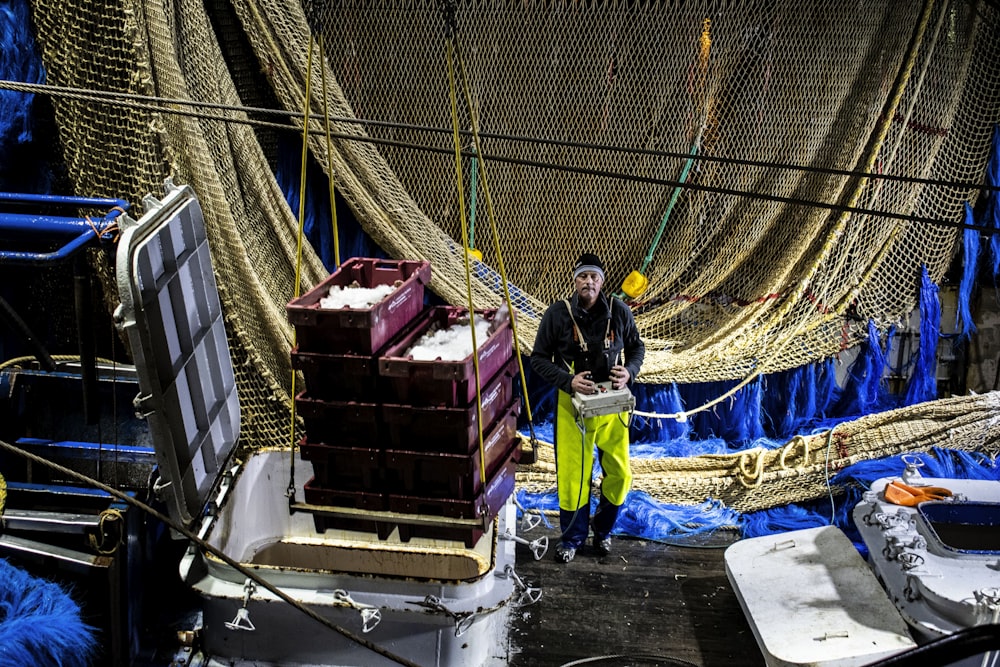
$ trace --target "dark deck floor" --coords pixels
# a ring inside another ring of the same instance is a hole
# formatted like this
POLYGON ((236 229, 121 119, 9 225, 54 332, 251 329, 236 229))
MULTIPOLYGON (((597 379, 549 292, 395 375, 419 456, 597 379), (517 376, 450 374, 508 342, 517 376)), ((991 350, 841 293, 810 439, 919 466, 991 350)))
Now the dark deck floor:
POLYGON ((549 553, 537 562, 524 544, 517 547, 517 573, 527 584, 542 588, 540 601, 515 612, 510 633, 509 664, 513 667, 557 667, 584 660, 581 664, 633 666, 691 664, 707 667, 759 667, 766 664, 725 572, 724 547, 728 544, 717 537, 713 543, 687 546, 668 545, 637 539, 615 538, 611 556, 599 557, 588 547, 580 550, 570 564, 557 563, 552 556, 558 531, 540 526, 522 536, 531 539, 548 534, 550 542, 549 553), (631 657, 602 660, 585 660, 609 655, 631 657))

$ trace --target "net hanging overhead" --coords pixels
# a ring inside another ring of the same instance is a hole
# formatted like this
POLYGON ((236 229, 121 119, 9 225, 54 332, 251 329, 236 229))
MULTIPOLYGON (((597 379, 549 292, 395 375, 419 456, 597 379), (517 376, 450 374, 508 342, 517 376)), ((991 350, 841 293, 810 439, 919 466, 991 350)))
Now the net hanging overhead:
MULTIPOLYGON (((327 101, 335 135, 331 159, 338 189, 373 239, 393 257, 431 260, 434 290, 453 304, 467 300, 459 202, 476 203, 474 245, 484 253, 471 289, 478 308, 498 305, 497 261, 480 180, 474 198, 472 168, 485 164, 499 245, 514 292, 522 347, 529 350, 543 308, 570 289, 569 266, 581 251, 597 251, 609 268, 607 288, 614 291, 632 270, 641 270, 650 284, 634 307, 648 350, 641 382, 692 382, 748 378, 828 357, 863 336, 868 317, 888 326, 916 305, 921 264, 938 280, 952 258, 959 230, 927 220, 961 221, 964 203, 980 196, 974 187, 913 181, 981 182, 993 124, 1000 120, 1000 18, 994 5, 954 1, 845 3, 841 2, 590 2, 470 0, 454 4, 454 36, 482 143, 474 159, 467 134, 461 199, 456 177, 446 51, 446 4, 434 0, 317 2, 305 7, 283 0, 105 0, 31 3, 49 84, 113 93, 111 101, 90 94, 52 97, 67 167, 80 195, 117 196, 136 202, 161 191, 165 176, 193 186, 202 202, 237 370, 246 439, 261 443, 287 441, 291 332, 283 307, 293 295, 297 224, 275 181, 269 160, 274 134, 251 112, 142 103, 122 93, 302 112, 310 36, 323 35, 327 61, 313 60, 310 146, 318 164, 327 165, 320 67, 326 67, 327 101), (889 173, 911 180, 865 180, 829 170, 889 173), (102 47, 94 50, 81 35, 101 35, 102 47), (843 207, 888 213, 843 212, 843 207)), ((305 287, 318 283, 325 271, 307 247, 303 275, 305 287)), ((463 130, 474 126, 467 107, 459 105, 463 130)))
MULTIPOLYGON (((654 382, 723 380, 792 368, 836 353, 863 335, 867 317, 887 326, 916 305, 922 262, 938 280, 952 260, 958 229, 790 202, 800 200, 957 222, 975 190, 897 181, 866 180, 779 165, 873 172, 936 180, 981 182, 992 126, 998 119, 1000 59, 996 11, 962 2, 866 2, 862 11, 844 2, 500 2, 473 0, 454 4, 455 44, 465 65, 495 208, 500 247, 509 280, 524 294, 522 326, 529 347, 539 312, 570 289, 569 266, 582 251, 596 251, 610 269, 606 288, 617 289, 631 270, 642 270, 650 285, 634 307, 648 350, 641 380, 654 382)), ((329 65, 352 112, 362 118, 428 128, 450 128, 443 2, 318 2, 308 9, 314 29, 323 33, 329 65)), ((374 136, 439 148, 437 153, 385 145, 378 150, 420 216, 395 225, 431 261, 438 276, 454 270, 454 248, 435 237, 439 231, 461 240, 459 201, 449 133, 371 125, 366 130, 374 136)), ((479 192, 474 241, 490 268, 498 265, 479 192)), ((475 202, 472 155, 465 155, 464 203, 475 202)), ((474 119, 465 112, 461 126, 470 130, 474 119)))

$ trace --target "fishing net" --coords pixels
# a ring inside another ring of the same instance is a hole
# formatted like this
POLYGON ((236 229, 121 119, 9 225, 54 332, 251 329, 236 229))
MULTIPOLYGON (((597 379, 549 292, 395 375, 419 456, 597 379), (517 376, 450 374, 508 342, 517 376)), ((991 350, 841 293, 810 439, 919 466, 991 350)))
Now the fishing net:
MULTIPOLYGON (((581 251, 597 252, 609 269, 607 289, 613 292, 635 270, 649 285, 631 304, 648 349, 641 383, 743 381, 830 357, 863 339, 870 319, 883 331, 916 306, 922 267, 940 281, 956 250, 959 223, 965 202, 977 202, 993 124, 1000 120, 1000 17, 994 4, 958 1, 867 2, 863 11, 836 1, 702 2, 345 0, 304 6, 282 0, 165 0, 32 2, 33 19, 50 83, 66 89, 52 98, 64 156, 78 195, 113 196, 136 202, 162 191, 165 177, 193 187, 202 202, 239 385, 244 440, 255 446, 287 444, 292 390, 289 351, 294 338, 283 309, 295 293, 298 224, 274 178, 276 119, 241 107, 279 108, 300 125, 309 90, 310 149, 366 232, 389 256, 432 261, 432 289, 449 303, 497 307, 507 278, 517 311, 519 345, 529 351, 545 305, 570 291, 569 265, 581 251), (466 282, 464 238, 484 256, 466 282), (454 158, 453 119, 461 131, 462 159, 454 158), (310 52, 310 36, 322 37, 324 58, 310 52), (331 118, 331 142, 324 137, 323 117, 331 118), (205 103, 151 102, 144 96, 205 103)), ((327 273, 314 252, 304 247, 300 282, 309 288, 327 273)))
MULTIPOLYGON (((736 453, 653 459, 632 459, 634 489, 645 492, 659 501, 672 504, 696 504, 712 497, 735 511, 750 512, 814 499, 828 494, 827 480, 843 469, 853 464, 903 453, 924 452, 939 448, 982 453, 994 458, 1000 451, 1000 391, 982 395, 942 399, 862 417, 820 433, 795 437, 776 449, 757 447, 736 453)), ((537 460, 529 466, 522 466, 517 475, 518 488, 530 493, 545 493, 556 487, 555 462, 552 446, 541 446, 537 460)))
POLYGON ((641 270, 650 285, 633 306, 648 350, 641 379, 648 382, 705 382, 780 371, 835 354, 858 341, 869 317, 885 327, 914 308, 922 263, 938 281, 954 254, 957 229, 807 205, 803 201, 954 221, 977 191, 918 182, 874 180, 776 165, 884 173, 924 179, 979 182, 998 110, 997 14, 960 3, 877 3, 846 13, 844 3, 706 2, 459 2, 454 9, 455 42, 474 114, 461 112, 461 128, 478 127, 499 244, 490 240, 482 177, 472 192, 472 156, 462 164, 464 196, 459 200, 450 135, 412 128, 450 128, 449 80, 444 37, 448 18, 440 2, 315 2, 309 17, 326 41, 327 59, 346 101, 358 117, 410 127, 366 126, 370 135, 439 148, 438 154, 389 145, 379 152, 421 214, 417 220, 395 223, 450 281, 462 220, 476 219, 472 241, 494 270, 505 256, 506 276, 525 296, 521 335, 529 348, 540 311, 570 288, 568 268, 581 251, 596 251, 610 268, 607 286, 616 290, 632 270, 641 270), (480 204, 462 216, 460 202, 480 204))

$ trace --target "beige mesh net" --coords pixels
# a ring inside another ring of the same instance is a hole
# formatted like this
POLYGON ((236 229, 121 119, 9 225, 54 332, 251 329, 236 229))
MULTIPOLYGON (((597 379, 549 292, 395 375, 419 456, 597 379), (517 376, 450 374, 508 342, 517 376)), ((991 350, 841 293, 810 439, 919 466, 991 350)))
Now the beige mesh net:
MULTIPOLYGON (((651 382, 739 379, 798 366, 836 353, 862 335, 845 315, 849 308, 886 326, 914 307, 922 262, 940 279, 953 254, 957 229, 789 203, 779 199, 802 200, 955 221, 975 190, 893 181, 877 181, 763 165, 784 164, 955 181, 980 181, 998 106, 997 16, 961 3, 867 3, 861 13, 840 2, 811 3, 807 11, 796 2, 482 2, 457 3, 455 40, 467 70, 492 191, 502 255, 511 282, 529 296, 521 335, 529 348, 537 313, 570 288, 567 268, 581 251, 595 250, 612 268, 608 284, 616 288, 631 270, 643 269, 650 286, 634 309, 649 350, 641 379, 651 382), (671 209, 671 200, 690 154, 694 155, 684 189, 671 209), (698 157, 752 160, 759 164, 700 161, 698 157), (716 192, 712 189, 764 194, 768 199, 716 192)), ((314 25, 325 36, 329 65, 358 117, 432 128, 450 127, 443 2, 316 2, 314 25)), ((447 134, 369 127, 371 135, 440 147, 440 154, 386 146, 379 151, 423 215, 419 227, 461 239, 455 171, 447 134)), ((416 230, 407 235, 432 261, 437 275, 448 270, 435 240, 416 230)), ((476 241, 490 266, 497 267, 496 253, 486 233, 476 241)))
MULTIPOLYGON (((936 447, 983 453, 994 458, 1000 451, 1000 392, 978 396, 949 398, 864 417, 818 434, 795 437, 779 449, 768 450, 757 448, 734 454, 657 459, 632 459, 634 487, 661 501, 678 504, 697 504, 709 498, 721 501, 735 510, 747 512, 819 498, 831 492, 826 481, 838 471, 852 464, 902 453, 926 451, 936 447)), ((530 492, 546 492, 555 488, 555 463, 552 447, 542 446, 537 462, 518 471, 518 486, 530 492)))
MULTIPOLYGON (((637 269, 650 284, 633 307, 648 350, 640 382, 743 380, 829 357, 859 340, 870 317, 886 328, 915 306, 922 264, 937 281, 953 258, 959 229, 929 221, 960 222, 964 203, 977 201, 993 125, 1000 119, 1000 19, 995 4, 952 1, 843 3, 834 1, 694 2, 467 0, 454 4, 459 101, 458 122, 465 133, 461 184, 456 176, 443 3, 432 0, 345 0, 304 7, 282 0, 105 0, 31 3, 49 83, 83 90, 53 96, 63 150, 79 195, 116 196, 135 202, 162 191, 164 177, 193 186, 203 204, 238 377, 245 441, 256 447, 289 442, 292 335, 283 308, 295 292, 297 223, 273 178, 273 131, 252 121, 244 106, 276 104, 288 112, 302 113, 311 32, 323 35, 326 60, 313 59, 309 113, 316 120, 323 112, 322 66, 334 139, 329 156, 320 120, 313 121, 310 148, 319 165, 332 164, 338 190, 372 238, 392 257, 431 260, 434 290, 451 303, 465 303, 468 288, 476 307, 494 307, 501 301, 501 267, 514 289, 520 346, 529 350, 544 306, 569 291, 569 264, 582 251, 597 251, 610 269, 610 290, 637 269), (472 240, 485 257, 467 286, 460 224, 473 221, 472 240), (211 111, 174 103, 143 103, 125 94, 220 104, 211 111), (848 172, 891 174, 902 180, 867 179, 848 172), (471 129, 480 133, 479 154, 472 151, 471 129)), ((305 247, 301 282, 311 287, 326 273, 314 253, 305 247)))

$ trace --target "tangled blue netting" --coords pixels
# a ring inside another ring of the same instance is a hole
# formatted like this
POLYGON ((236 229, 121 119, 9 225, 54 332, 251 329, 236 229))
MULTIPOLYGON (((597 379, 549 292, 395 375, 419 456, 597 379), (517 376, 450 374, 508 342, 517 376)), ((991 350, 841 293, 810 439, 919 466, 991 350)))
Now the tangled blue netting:
POLYGON ((65 667, 85 667, 91 663, 96 646, 93 628, 82 622, 78 604, 55 583, 34 577, 0 558, 0 667, 23 667, 27 665, 47 665, 65 667))
MULTIPOLYGON (((905 468, 903 455, 921 464, 920 471, 926 477, 993 480, 1000 481, 1000 463, 983 454, 947 449, 934 448, 927 452, 904 454, 857 463, 843 469, 830 478, 830 496, 816 500, 745 513, 736 512, 711 499, 699 505, 676 505, 659 502, 641 490, 630 493, 614 530, 615 534, 663 542, 673 542, 694 536, 710 534, 721 529, 736 529, 744 539, 833 524, 843 530, 861 554, 867 556, 867 550, 853 521, 852 510, 875 480, 886 477, 899 476, 905 468)), ((521 510, 558 511, 556 492, 528 493, 519 489, 516 498, 521 510)), ((633 458, 643 455, 659 455, 666 450, 674 450, 668 445, 664 448, 647 445, 632 445, 633 458)), ((769 446, 775 444, 759 439, 753 446, 769 446)), ((596 509, 596 498, 590 509, 596 509)), ((686 455, 675 449, 677 455, 686 455)))

